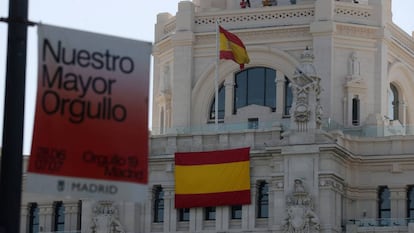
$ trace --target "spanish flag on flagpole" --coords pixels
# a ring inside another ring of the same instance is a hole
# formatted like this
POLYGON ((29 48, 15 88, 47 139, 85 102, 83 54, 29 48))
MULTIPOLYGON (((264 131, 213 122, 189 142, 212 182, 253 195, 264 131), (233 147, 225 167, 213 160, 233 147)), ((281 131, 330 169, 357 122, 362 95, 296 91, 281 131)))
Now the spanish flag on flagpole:
POLYGON ((219 25, 220 41, 220 59, 229 59, 234 61, 240 65, 240 70, 244 69, 244 64, 248 64, 250 61, 247 51, 243 43, 240 38, 235 35, 236 34, 231 33, 220 26, 219 25))
POLYGON ((177 153, 175 155, 175 208, 182 208, 203 207, 214 206, 251 204, 250 187, 250 169, 249 154, 250 148, 237 149, 217 151, 177 153))

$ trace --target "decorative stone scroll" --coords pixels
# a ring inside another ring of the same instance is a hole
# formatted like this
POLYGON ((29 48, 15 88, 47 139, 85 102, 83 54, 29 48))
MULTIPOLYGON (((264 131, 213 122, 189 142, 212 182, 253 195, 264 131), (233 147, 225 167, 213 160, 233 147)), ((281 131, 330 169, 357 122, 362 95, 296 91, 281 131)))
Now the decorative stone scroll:
POLYGON ((315 214, 313 201, 310 195, 305 189, 303 185, 302 180, 296 178, 294 182, 294 189, 291 195, 287 196, 286 203, 287 208, 286 213, 287 211, 286 217, 282 223, 285 233, 310 233, 319 232, 320 224, 319 217, 315 214))
POLYGON ((91 233, 125 233, 125 231, 119 220, 119 211, 117 206, 111 201, 100 201, 95 204, 92 210, 92 214, 91 233))

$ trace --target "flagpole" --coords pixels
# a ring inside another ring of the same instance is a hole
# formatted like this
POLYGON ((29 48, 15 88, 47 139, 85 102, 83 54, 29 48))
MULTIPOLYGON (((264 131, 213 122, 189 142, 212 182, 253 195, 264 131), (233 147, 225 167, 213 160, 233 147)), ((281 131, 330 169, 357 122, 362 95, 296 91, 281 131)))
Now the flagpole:
POLYGON ((215 125, 217 132, 218 130, 218 103, 219 99, 218 92, 218 88, 219 70, 220 52, 219 53, 220 47, 219 39, 220 34, 219 29, 219 18, 217 18, 216 21, 216 64, 215 83, 215 125))

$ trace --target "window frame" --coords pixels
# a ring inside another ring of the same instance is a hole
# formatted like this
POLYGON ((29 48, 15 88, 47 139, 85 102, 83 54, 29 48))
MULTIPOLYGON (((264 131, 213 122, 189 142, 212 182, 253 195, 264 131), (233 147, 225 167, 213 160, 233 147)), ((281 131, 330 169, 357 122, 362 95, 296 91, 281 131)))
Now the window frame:
POLYGON ((241 220, 242 218, 242 205, 232 205, 234 206, 230 206, 230 216, 231 220, 241 220))
POLYGON ((390 189, 386 186, 379 186, 378 191, 378 214, 379 224, 382 226, 387 226, 390 224, 391 212, 391 200, 390 195, 391 197, 390 189), (387 217, 384 216, 386 213, 387 217))
POLYGON ((246 69, 236 73, 234 77, 235 87, 234 85, 233 102, 233 114, 237 114, 237 109, 245 107, 254 104, 271 108, 272 112, 275 112, 277 107, 276 98, 277 94, 276 83, 276 70, 268 67, 257 66, 246 69), (251 97, 254 92, 255 86, 250 85, 250 82, 258 85, 258 78, 252 74, 248 74, 260 69, 262 69, 263 73, 262 79, 263 89, 260 91, 255 91, 263 94, 260 100, 261 103, 258 103, 251 97))
POLYGON ((268 182, 264 181, 259 181, 257 187, 257 218, 269 218, 269 186, 268 182))
POLYGON ((40 218, 39 214, 40 210, 39 207, 37 203, 29 203, 29 219, 28 223, 29 233, 36 233, 40 232, 40 218))
POLYGON ((190 219, 190 209, 188 208, 182 208, 178 209, 178 221, 181 222, 188 222, 190 219))
POLYGON ((156 223, 163 223, 164 221, 164 192, 162 186, 154 186, 153 191, 154 195, 153 206, 153 222, 156 223))
POLYGON ((407 189, 407 219, 412 220, 414 220, 414 185, 409 185, 407 189))
POLYGON ((204 207, 204 220, 207 221, 212 221, 216 220, 216 207, 204 207))
POLYGON ((58 202, 54 202, 54 206, 53 219, 54 220, 53 225, 53 231, 64 231, 65 225, 65 208, 62 201, 56 201, 58 202))

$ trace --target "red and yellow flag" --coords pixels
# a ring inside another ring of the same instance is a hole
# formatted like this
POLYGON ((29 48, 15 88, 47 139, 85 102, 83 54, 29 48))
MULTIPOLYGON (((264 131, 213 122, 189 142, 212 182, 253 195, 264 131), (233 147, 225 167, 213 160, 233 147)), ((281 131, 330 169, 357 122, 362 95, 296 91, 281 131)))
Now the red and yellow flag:
POLYGON ((220 59, 229 59, 234 61, 240 65, 240 69, 244 69, 244 64, 248 64, 250 61, 247 51, 243 43, 240 38, 235 35, 236 34, 231 33, 219 26, 220 38, 220 59))
POLYGON ((201 152, 175 153, 175 208, 185 208, 215 206, 250 204, 251 200, 250 195, 250 173, 249 154, 250 148, 235 149, 219 151, 201 152))

